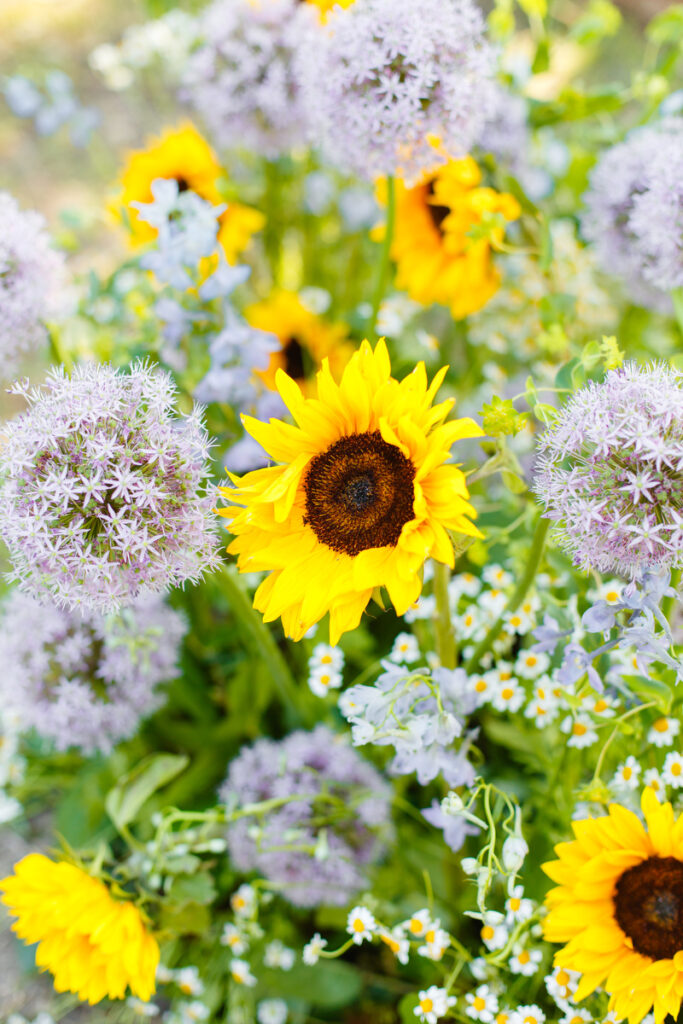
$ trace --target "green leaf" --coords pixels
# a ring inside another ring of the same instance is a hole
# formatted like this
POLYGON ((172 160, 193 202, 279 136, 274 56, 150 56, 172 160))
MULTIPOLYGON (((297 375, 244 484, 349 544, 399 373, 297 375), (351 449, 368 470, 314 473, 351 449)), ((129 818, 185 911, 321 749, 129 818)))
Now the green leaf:
POLYGON ((672 689, 666 684, 657 680, 640 676, 629 676, 624 678, 630 689, 637 694, 641 695, 648 700, 655 700, 664 713, 668 714, 671 708, 673 697, 672 689))
POLYGON ((282 998, 288 998, 305 996, 308 1003, 320 1010, 335 1010, 353 1003, 358 997, 362 988, 362 981, 358 972, 349 964, 340 960, 331 961, 321 960, 312 968, 299 963, 288 972, 263 970, 259 971, 259 984, 256 990, 257 994, 271 995, 276 994, 282 998))
POLYGON ((586 11, 573 23, 570 36, 582 45, 591 44, 613 35, 618 31, 622 21, 621 14, 617 7, 608 0, 591 0, 586 11))
POLYGON ((647 35, 652 42, 658 45, 680 43, 683 39, 683 4, 674 4, 653 18, 650 22, 646 30, 647 35))
POLYGON ((152 754, 145 758, 131 771, 127 773, 107 795, 105 802, 106 811, 119 831, 133 821, 150 796, 173 779, 188 766, 189 758, 185 755, 162 754, 152 754))
POLYGON ((196 903, 188 903, 179 907, 165 903, 161 905, 160 916, 160 930, 168 933, 172 936, 197 935, 205 935, 211 929, 211 913, 206 906, 196 903))
POLYGON ((200 873, 192 875, 181 875, 174 877, 168 894, 169 902, 181 905, 192 903, 207 905, 213 901, 216 895, 216 888, 212 877, 207 873, 200 873))
POLYGON ((398 1005, 398 1010, 401 1022, 401 1024, 414 1024, 416 1019, 414 1011, 419 1002, 419 997, 418 993, 410 993, 402 997, 398 1005))

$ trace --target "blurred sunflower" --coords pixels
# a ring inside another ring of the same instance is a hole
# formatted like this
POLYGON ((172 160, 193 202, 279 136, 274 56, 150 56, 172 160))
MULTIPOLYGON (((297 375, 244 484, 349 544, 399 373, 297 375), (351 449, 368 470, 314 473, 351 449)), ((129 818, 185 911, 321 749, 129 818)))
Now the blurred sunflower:
POLYGON ((346 8, 350 7, 354 0, 308 0, 309 3, 319 9, 323 15, 326 15, 336 7, 346 8))
POLYGON ((397 266, 397 286, 407 291, 414 300, 426 305, 436 302, 449 306, 455 319, 460 319, 482 308, 499 288, 501 276, 492 259, 492 247, 503 241, 506 223, 519 217, 521 208, 513 196, 481 185, 482 174, 475 161, 468 156, 450 162, 420 184, 409 188, 402 182, 396 182, 396 220, 391 255, 397 266))
MULTIPOLYGON (((145 149, 131 153, 120 178, 121 192, 110 208, 117 218, 121 219, 121 207, 125 208, 130 224, 132 241, 136 244, 147 243, 156 237, 156 229, 140 219, 136 210, 129 205, 134 202, 148 203, 153 201, 151 185, 158 178, 177 180, 180 191, 191 190, 214 205, 225 201, 217 185, 224 172, 209 144, 191 124, 185 124, 178 128, 167 131, 158 138, 150 141, 145 149)), ((247 206, 231 201, 220 218, 219 238, 229 262, 233 262, 246 247, 253 234, 261 229, 266 221, 262 213, 247 206)))
POLYGON ((269 365, 265 371, 256 372, 270 390, 276 390, 276 375, 279 368, 295 381, 306 395, 315 391, 314 378, 324 359, 328 359, 333 374, 338 375, 347 363, 354 351, 345 326, 330 324, 307 308, 296 293, 280 290, 267 300, 253 304, 245 309, 245 315, 249 323, 254 327, 273 334, 280 340, 281 348, 272 354, 269 365))
POLYGON ((245 428, 279 464, 252 472, 221 491, 230 506, 219 510, 235 537, 227 550, 237 555, 240 572, 269 571, 255 594, 254 605, 269 622, 281 617, 286 634, 297 641, 329 611, 331 644, 336 645, 341 634, 356 627, 375 589, 384 586, 399 615, 404 614, 421 593, 421 569, 428 556, 453 567, 455 554, 448 530, 471 536, 482 536, 468 518, 475 516, 461 469, 448 461, 454 441, 483 435, 480 428, 471 418, 444 422, 454 401, 431 405, 446 372, 444 367, 429 386, 423 362, 400 382, 392 377, 387 345, 381 340, 373 351, 366 340, 347 364, 339 384, 335 383, 327 359, 317 376, 317 398, 305 398, 293 380, 280 370, 277 374, 278 389, 297 426, 273 419, 267 424, 244 416, 245 428))
POLYGON ((551 911, 543 924, 546 939, 567 944, 555 957, 556 965, 583 973, 575 998, 581 1000, 601 985, 610 995, 609 1009, 620 1019, 627 1018, 636 1024, 654 1007, 655 1021, 660 1024, 669 1013, 675 1020, 683 999, 683 815, 676 820, 670 803, 660 804, 653 789, 645 788, 641 801, 648 831, 634 813, 616 804, 609 805, 609 816, 572 822, 576 839, 555 847, 559 860, 543 865, 544 872, 559 885, 548 893, 546 902, 551 911))
POLYGON ((159 957, 159 948, 156 940, 148 931, 139 910, 132 902, 115 900, 104 883, 73 864, 64 862, 56 863, 41 854, 29 854, 15 865, 14 873, 0 881, 3 902, 17 919, 12 927, 19 938, 30 945, 37 943, 36 964, 42 971, 49 970, 53 975, 57 992, 73 992, 83 1001, 94 1004, 105 998, 124 999, 127 988, 140 999, 148 1000, 155 991, 155 978, 159 957))

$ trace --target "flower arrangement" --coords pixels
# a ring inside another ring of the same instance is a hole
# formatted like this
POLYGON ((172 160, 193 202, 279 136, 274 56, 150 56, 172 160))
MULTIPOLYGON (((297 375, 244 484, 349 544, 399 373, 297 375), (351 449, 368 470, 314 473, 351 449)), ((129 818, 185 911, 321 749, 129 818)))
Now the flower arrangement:
POLYGON ((681 9, 527 0, 133 0, 125 5, 19 5, 1 6, 0 343, 5 391, 0 412, 0 902, 13 936, 2 950, 0 1024, 370 1024, 674 1024, 683 1014, 683 375, 683 131, 681 9))

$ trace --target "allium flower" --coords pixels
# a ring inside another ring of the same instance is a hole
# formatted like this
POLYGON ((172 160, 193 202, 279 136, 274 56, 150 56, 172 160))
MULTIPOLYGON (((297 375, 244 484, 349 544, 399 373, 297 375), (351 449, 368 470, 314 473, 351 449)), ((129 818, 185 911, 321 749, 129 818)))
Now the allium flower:
POLYGON ((105 998, 122 999, 128 987, 133 995, 147 1001, 155 991, 155 973, 159 958, 159 946, 148 930, 139 909, 134 903, 113 898, 105 884, 77 866, 64 862, 56 863, 41 854, 31 853, 16 864, 12 875, 0 881, 3 902, 17 920, 12 926, 17 936, 29 945, 37 943, 36 964, 42 971, 49 970, 54 976, 54 987, 59 992, 74 992, 82 1001, 94 1004, 105 998))
POLYGON ((144 593, 159 592, 188 580, 195 581, 218 564, 212 508, 215 498, 206 484, 210 443, 198 408, 183 419, 172 416, 174 386, 169 376, 137 362, 126 374, 108 365, 81 365, 68 377, 62 368, 51 370, 44 385, 26 395, 30 407, 6 426, 0 464, 3 478, 0 487, 0 533, 8 547, 14 571, 12 577, 37 599, 51 598, 60 606, 110 611, 144 593))
POLYGON ((245 872, 257 871, 281 888, 283 896, 296 906, 343 905, 366 884, 365 868, 380 856, 384 846, 379 832, 386 829, 390 818, 389 788, 377 771, 323 725, 311 732, 297 731, 280 741, 263 739, 243 749, 233 762, 218 795, 230 807, 286 796, 300 797, 267 814, 260 829, 247 817, 228 826, 228 849, 235 867, 245 872), (313 819, 324 819, 329 815, 329 823, 319 832, 313 819))
POLYGON ((577 566, 634 578, 649 569, 674 567, 683 563, 683 375, 663 365, 640 368, 631 363, 608 373, 602 383, 591 383, 573 396, 541 438, 534 490, 546 506, 546 516, 557 523, 558 540, 577 566))
POLYGON ((7 193, 0 191, 0 350, 2 354, 2 376, 6 379, 11 378, 22 354, 36 349, 46 341, 46 331, 42 321, 54 315, 59 310, 57 293, 63 278, 63 256, 51 248, 43 217, 39 213, 22 211, 13 197, 7 193))
POLYGON ((479 134, 489 112, 493 96, 493 51, 485 39, 483 16, 471 0, 365 0, 346 9, 332 12, 323 31, 309 38, 300 55, 302 84, 308 101, 315 139, 334 163, 368 179, 395 173, 410 180, 452 157, 464 157, 479 134))
POLYGON ((34 728, 42 735, 54 740, 57 750, 77 746, 87 753, 110 750, 113 744, 134 732, 141 718, 153 712, 163 701, 156 687, 176 675, 178 647, 186 626, 181 616, 168 607, 157 597, 142 598, 115 616, 64 611, 53 605, 42 606, 28 595, 15 591, 8 598, 0 624, 0 660, 3 666, 0 688, 1 703, 16 713, 22 729, 34 728))
POLYGON ((318 15, 314 7, 294 0, 215 0, 204 13, 200 28, 202 43, 189 62, 184 81, 186 94, 197 111, 206 122, 220 146, 228 148, 243 147, 254 150, 268 157, 275 157, 304 142, 306 131, 305 108, 293 69, 294 55, 306 34, 317 27, 318 15))
POLYGON ((608 149, 602 156, 591 175, 590 187, 584 198, 587 209, 583 222, 583 233, 595 246, 598 257, 605 270, 622 277, 632 297, 645 305, 666 309, 669 302, 660 294, 683 285, 683 117, 671 117, 631 132, 625 141, 608 149))

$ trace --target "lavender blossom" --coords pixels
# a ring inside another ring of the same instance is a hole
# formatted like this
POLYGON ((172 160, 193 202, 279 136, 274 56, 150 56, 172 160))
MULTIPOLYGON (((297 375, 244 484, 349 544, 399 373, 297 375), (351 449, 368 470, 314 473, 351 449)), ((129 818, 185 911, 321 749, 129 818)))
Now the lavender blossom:
POLYGON ((578 567, 637 579, 645 570, 667 569, 683 564, 683 374, 663 365, 640 368, 628 363, 623 368, 609 372, 602 384, 590 383, 570 399, 555 422, 541 437, 534 489, 545 506, 547 517, 556 523, 556 537, 578 567))
POLYGON ((69 378, 62 368, 51 370, 44 385, 25 394, 30 408, 6 425, 0 465, 0 533, 6 542, 14 570, 11 577, 37 599, 52 600, 62 607, 110 611, 144 593, 160 592, 170 586, 196 580, 218 564, 216 517, 211 513, 216 496, 206 482, 210 444, 198 407, 185 419, 172 416, 174 386, 169 376, 138 362, 125 373, 106 365, 78 365, 69 378))
POLYGON ((164 700, 157 686, 177 675, 178 650, 186 625, 182 617, 154 596, 140 599, 117 614, 105 617, 97 613, 80 614, 61 610, 55 605, 41 605, 31 597, 15 590, 8 598, 0 621, 0 656, 3 666, 0 690, 2 705, 16 715, 22 731, 33 727, 41 735, 52 740, 59 751, 75 746, 88 755, 96 751, 108 752, 116 742, 133 735, 141 719, 156 710, 164 700))
POLYGON ((314 138, 333 163, 371 180, 380 175, 396 174, 414 180, 421 172, 466 154, 479 134, 489 112, 493 98, 493 51, 486 41, 483 15, 471 0, 365 0, 346 9, 336 8, 321 31, 310 37, 299 54, 300 73, 309 108, 314 138))
POLYGON ((64 271, 62 255, 51 249, 43 217, 35 212, 22 211, 13 197, 0 191, 0 349, 2 353, 2 375, 6 380, 15 374, 22 354, 36 350, 46 342, 47 332, 42 321, 55 315, 59 308, 59 289, 63 282, 64 271))
POLYGON ((279 797, 295 798, 264 816, 262 825, 254 825, 253 819, 244 818, 229 825, 228 848, 235 867, 244 872, 258 871, 278 887, 290 902, 303 908, 322 904, 345 905, 367 882, 365 869, 382 855, 390 817, 390 789, 379 773, 325 726, 317 726, 312 732, 296 731, 279 742, 264 738, 243 749, 232 763, 218 795, 231 809, 279 797))
POLYGON ((243 147, 257 151, 271 159, 304 142, 306 133, 306 114, 293 66, 295 53, 305 35, 317 26, 317 15, 314 6, 294 0, 268 0, 267 4, 248 0, 215 0, 204 13, 200 26, 201 44, 190 60, 184 78, 185 94, 213 133, 218 145, 230 148, 243 147))
POLYGON ((583 223, 583 233, 595 246, 598 258, 605 270, 622 277, 630 295, 638 302, 656 309, 667 310, 671 305, 662 293, 683 286, 683 117, 671 117, 633 131, 625 141, 608 149, 602 156, 591 175, 590 187, 584 198, 587 210, 583 223))

